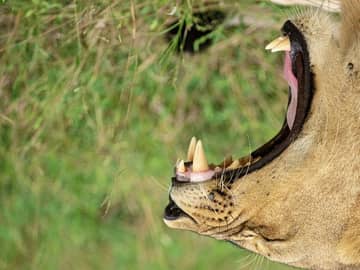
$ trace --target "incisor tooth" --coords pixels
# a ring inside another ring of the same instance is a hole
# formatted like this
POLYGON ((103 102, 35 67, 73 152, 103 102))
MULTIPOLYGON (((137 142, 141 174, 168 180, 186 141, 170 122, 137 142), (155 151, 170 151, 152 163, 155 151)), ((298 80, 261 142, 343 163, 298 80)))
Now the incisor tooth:
POLYGON ((208 163, 206 159, 205 153, 203 148, 201 140, 199 140, 196 145, 195 150, 193 164, 193 172, 201 172, 209 170, 208 163))
POLYGON ((239 167, 240 165, 240 164, 239 160, 234 160, 229 167, 225 168, 228 169, 235 169, 239 167))
POLYGON ((185 163, 184 165, 184 160, 181 160, 178 164, 177 168, 178 172, 184 173, 185 171, 186 173, 185 163))
POLYGON ((190 142, 187 154, 187 160, 189 161, 193 161, 194 155, 196 144, 197 141, 195 136, 193 137, 192 137, 190 142))
POLYGON ((291 50, 291 46, 289 37, 287 36, 281 36, 268 44, 265 48, 267 50, 271 50, 271 52, 285 51, 289 51, 291 50))

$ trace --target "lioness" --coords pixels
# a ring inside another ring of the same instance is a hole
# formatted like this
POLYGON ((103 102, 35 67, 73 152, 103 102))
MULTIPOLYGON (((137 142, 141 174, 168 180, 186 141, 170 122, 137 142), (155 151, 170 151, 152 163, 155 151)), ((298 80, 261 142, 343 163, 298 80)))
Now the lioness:
POLYGON ((190 144, 186 161, 181 160, 177 164, 170 191, 170 204, 165 208, 164 221, 169 227, 194 231, 200 234, 228 241, 276 261, 299 267, 313 269, 360 269, 360 72, 360 0, 343 0, 341 22, 318 9, 300 13, 294 18, 285 22, 282 28, 282 36, 267 46, 268 50, 285 52, 284 73, 289 85, 289 99, 287 112, 283 126, 275 137, 246 157, 233 160, 229 158, 217 164, 208 164, 201 141, 193 138, 190 144))

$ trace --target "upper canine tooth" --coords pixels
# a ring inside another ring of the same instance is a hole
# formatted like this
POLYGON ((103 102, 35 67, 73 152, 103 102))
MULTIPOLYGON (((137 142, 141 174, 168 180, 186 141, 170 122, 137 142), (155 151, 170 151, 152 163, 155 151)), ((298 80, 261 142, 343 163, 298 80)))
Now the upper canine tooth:
POLYGON ((201 140, 199 140, 196 145, 195 150, 193 164, 193 172, 201 172, 209 170, 208 162, 207 162, 204 150, 202 144, 201 140))
POLYGON ((196 143, 197 141, 195 136, 193 137, 192 137, 190 142, 187 154, 187 160, 189 161, 193 161, 195 151, 196 143))
POLYGON ((291 46, 289 37, 287 36, 281 36, 268 44, 265 48, 267 50, 271 50, 271 52, 285 51, 289 51, 291 50, 291 46))
POLYGON ((178 163, 177 168, 178 172, 183 173, 187 172, 186 171, 185 164, 184 165, 184 160, 182 160, 178 163))

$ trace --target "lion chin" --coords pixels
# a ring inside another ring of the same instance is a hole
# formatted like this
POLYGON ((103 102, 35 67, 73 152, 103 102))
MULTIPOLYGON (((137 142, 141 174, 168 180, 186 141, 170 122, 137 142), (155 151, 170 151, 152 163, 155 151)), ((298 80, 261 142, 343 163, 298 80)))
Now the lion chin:
POLYGON ((201 140, 192 137, 186 160, 177 161, 169 194, 169 203, 165 210, 164 221, 171 228, 189 230, 218 239, 227 240, 241 247, 260 254, 272 260, 303 268, 316 269, 360 269, 360 60, 360 1, 346 0, 341 3, 341 19, 318 9, 302 12, 283 24, 281 36, 269 44, 265 49, 285 53, 284 75, 289 85, 289 99, 287 113, 282 128, 274 138, 245 157, 223 159, 217 163, 208 163, 201 140))

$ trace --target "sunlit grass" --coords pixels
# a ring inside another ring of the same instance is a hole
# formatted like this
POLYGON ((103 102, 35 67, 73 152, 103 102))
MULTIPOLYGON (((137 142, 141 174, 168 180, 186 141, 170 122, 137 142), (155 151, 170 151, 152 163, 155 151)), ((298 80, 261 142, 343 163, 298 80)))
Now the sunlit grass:
POLYGON ((263 50, 265 43, 273 38, 281 24, 276 8, 264 3, 256 4, 252 1, 228 2, 221 6, 229 16, 241 20, 236 26, 219 28, 212 36, 216 43, 207 50, 197 54, 177 54, 164 37, 169 20, 187 18, 186 23, 191 25, 191 10, 196 7, 189 1, 176 5, 175 14, 169 15, 175 7, 165 1, 2 1, 0 5, 0 181, 0 269, 255 269, 262 269, 268 264, 257 260, 255 264, 242 259, 247 253, 226 243, 204 238, 188 232, 170 230, 162 223, 162 211, 167 202, 167 189, 175 158, 184 156, 187 143, 192 134, 202 138, 210 161, 217 161, 227 154, 242 155, 269 139, 278 129, 282 121, 287 98, 286 87, 281 78, 281 57, 269 54, 263 50), (266 23, 257 25, 249 23, 250 18, 266 23))

